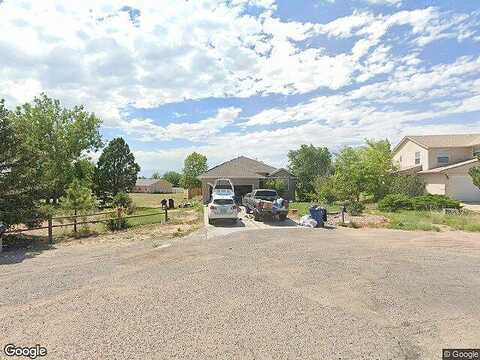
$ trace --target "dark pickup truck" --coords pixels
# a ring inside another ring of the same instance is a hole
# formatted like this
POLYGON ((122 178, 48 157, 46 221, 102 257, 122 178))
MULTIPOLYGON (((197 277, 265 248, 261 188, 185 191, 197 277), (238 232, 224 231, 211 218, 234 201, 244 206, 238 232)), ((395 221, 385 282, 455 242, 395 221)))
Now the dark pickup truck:
POLYGON ((247 214, 253 213, 255 221, 265 220, 266 218, 273 219, 277 216, 280 221, 285 221, 288 214, 288 201, 279 197, 275 190, 267 189, 257 189, 250 193, 246 194, 243 198, 242 204, 245 206, 247 214))

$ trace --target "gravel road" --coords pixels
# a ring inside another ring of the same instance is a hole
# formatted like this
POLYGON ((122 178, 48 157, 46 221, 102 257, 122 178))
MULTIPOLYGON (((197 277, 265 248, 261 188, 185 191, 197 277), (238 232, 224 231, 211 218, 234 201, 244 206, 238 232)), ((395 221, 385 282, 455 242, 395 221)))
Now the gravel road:
POLYGON ((442 347, 480 347, 480 235, 458 233, 424 233, 381 230, 333 230, 286 228, 281 230, 260 229, 207 237, 205 229, 186 238, 167 241, 130 243, 64 246, 37 254, 31 258, 1 256, 5 264, 0 266, 0 346, 10 343, 26 346, 41 345, 48 349, 47 359, 383 359, 440 359, 442 347))

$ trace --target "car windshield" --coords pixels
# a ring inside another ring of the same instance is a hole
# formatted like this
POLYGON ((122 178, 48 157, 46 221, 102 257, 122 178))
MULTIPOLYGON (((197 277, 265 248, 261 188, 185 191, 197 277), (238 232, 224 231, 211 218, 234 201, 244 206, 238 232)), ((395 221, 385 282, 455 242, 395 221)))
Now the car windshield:
POLYGON ((276 197, 278 192, 270 190, 266 190, 264 191, 257 191, 255 194, 256 197, 276 197))
POLYGON ((230 205, 234 204, 234 203, 233 199, 216 199, 212 202, 217 205, 230 205))

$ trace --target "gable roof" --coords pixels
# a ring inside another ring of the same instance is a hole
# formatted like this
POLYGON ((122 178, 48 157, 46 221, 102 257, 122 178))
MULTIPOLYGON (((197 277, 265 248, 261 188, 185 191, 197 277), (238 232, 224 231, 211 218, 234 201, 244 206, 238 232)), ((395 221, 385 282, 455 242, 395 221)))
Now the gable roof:
POLYGON ((476 159, 472 159, 460 162, 442 167, 440 167, 428 170, 421 171, 418 173, 422 174, 435 173, 439 173, 452 169, 468 165, 475 163, 479 161, 479 159, 475 158, 476 159))
POLYGON ((269 174, 273 173, 277 169, 264 163, 244 156, 240 156, 231 160, 227 161, 212 168, 198 177, 199 179, 216 178, 262 178, 269 174))
POLYGON ((137 179, 136 182, 135 186, 150 186, 155 184, 159 182, 166 183, 168 183, 169 182, 163 179, 137 179))
POLYGON ((480 134, 452 134, 450 135, 435 135, 413 136, 405 136, 402 140, 393 150, 394 153, 399 149, 402 144, 409 140, 426 149, 433 148, 463 147, 467 147, 476 145, 480 145, 480 134))

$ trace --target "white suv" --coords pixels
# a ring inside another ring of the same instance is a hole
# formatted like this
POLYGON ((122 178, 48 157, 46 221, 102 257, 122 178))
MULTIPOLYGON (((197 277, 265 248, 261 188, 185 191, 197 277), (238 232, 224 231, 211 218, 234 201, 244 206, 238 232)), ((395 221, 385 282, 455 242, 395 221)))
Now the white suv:
POLYGON ((209 224, 213 224, 214 220, 224 219, 226 220, 230 220, 235 223, 238 219, 238 215, 241 209, 236 205, 234 200, 232 196, 227 195, 213 194, 212 201, 208 205, 208 220, 209 224))

